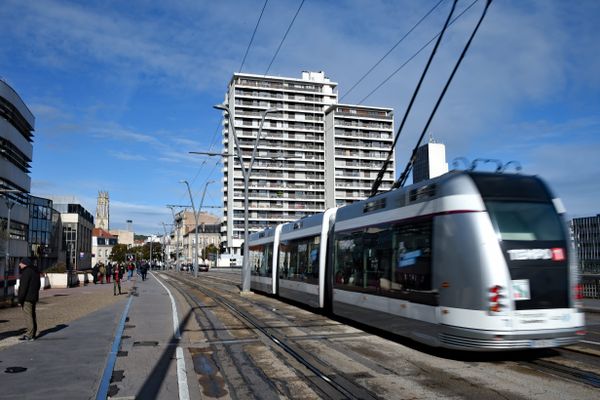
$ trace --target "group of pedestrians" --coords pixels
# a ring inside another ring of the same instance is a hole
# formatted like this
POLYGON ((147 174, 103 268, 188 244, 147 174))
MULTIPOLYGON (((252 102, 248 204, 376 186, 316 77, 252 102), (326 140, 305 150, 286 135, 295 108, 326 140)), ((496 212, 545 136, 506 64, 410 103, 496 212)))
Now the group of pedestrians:
MULTIPOLYGON (((22 309, 25 316, 26 324, 26 333, 19 339, 25 341, 32 341, 36 339, 37 331, 37 326, 36 305, 39 300, 39 292, 41 288, 39 271, 29 258, 22 258, 19 262, 20 276, 20 280, 17 297, 18 302, 22 309)), ((97 284, 110 283, 112 278, 113 284, 113 296, 122 295, 121 283, 127 272, 127 281, 131 280, 136 267, 135 262, 130 262, 126 264, 114 262, 105 264, 101 263, 97 263, 92 269, 93 283, 97 284)), ((150 266, 145 260, 137 269, 139 274, 145 282, 147 278, 147 273, 150 266)))

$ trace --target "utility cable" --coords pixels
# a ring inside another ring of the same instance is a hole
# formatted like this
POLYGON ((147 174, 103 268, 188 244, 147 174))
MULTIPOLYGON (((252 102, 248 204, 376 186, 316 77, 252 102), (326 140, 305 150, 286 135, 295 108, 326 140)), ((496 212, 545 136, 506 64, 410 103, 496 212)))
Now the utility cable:
POLYGON ((453 70, 444 87, 421 134, 417 143, 412 152, 411 157, 399 179, 392 185, 392 188, 403 187, 410 171, 415 161, 417 150, 439 106, 454 76, 471 44, 473 39, 479 28, 486 14, 488 9, 491 4, 492 0, 487 0, 482 14, 478 22, 455 65, 453 70))
POLYGON ((247 56, 251 46, 259 25, 268 2, 268 0, 265 0, 265 2, 261 11, 260 15, 256 24, 252 35, 249 43, 245 52, 242 62, 240 66, 239 71, 241 73, 247 56))
POLYGON ((379 65, 395 48, 427 18, 444 0, 441 0, 432 8, 399 40, 388 50, 386 54, 379 59, 366 73, 362 75, 360 79, 340 98, 340 102, 347 96, 379 65))
POLYGON ((395 136, 393 143, 388 153, 388 155, 381 168, 372 186, 371 190, 370 197, 374 196, 377 192, 389 163, 399 137, 419 91, 423 81, 434 58, 440 43, 452 17, 458 0, 454 0, 450 11, 431 53, 417 85, 413 93, 400 125, 395 136))
MULTIPOLYGON (((409 58, 401 65, 389 75, 376 87, 367 95, 361 100, 356 104, 362 104, 366 100, 386 83, 427 47, 432 42, 440 35, 440 32, 426 43, 415 53, 409 58)), ((478 0, 474 0, 474 1, 452 20, 449 25, 451 25, 458 19, 468 11, 472 6, 478 2, 478 0)))
POLYGON ((305 1, 306 0, 302 0, 302 1, 296 12, 285 33, 267 69, 264 74, 265 77, 268 73, 272 65, 282 46, 295 21, 305 1))

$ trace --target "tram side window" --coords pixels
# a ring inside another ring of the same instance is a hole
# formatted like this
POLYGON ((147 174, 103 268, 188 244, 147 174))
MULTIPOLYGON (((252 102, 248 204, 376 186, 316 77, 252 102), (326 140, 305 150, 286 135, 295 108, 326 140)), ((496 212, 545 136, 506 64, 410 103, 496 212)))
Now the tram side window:
POLYGON ((399 293, 409 291, 428 291, 432 290, 431 257, 431 245, 432 225, 431 221, 417 223, 405 224, 388 224, 371 227, 359 231, 338 233, 335 238, 334 271, 334 285, 339 288, 362 291, 373 292, 395 296, 399 293))
POLYGON ((432 221, 414 223, 405 225, 397 224, 392 227, 393 235, 393 259, 394 271, 392 283, 392 290, 396 285, 396 288, 420 291, 432 291, 431 254, 432 228, 432 221))
POLYGON ((264 257, 265 247, 267 246, 261 245, 255 246, 250 246, 249 251, 249 263, 251 267, 251 271, 252 275, 261 275, 261 270, 264 269, 264 263, 265 265, 264 257))
POLYGON ((336 286, 345 288, 371 292, 380 291, 382 278, 390 275, 391 265, 391 236, 389 230, 379 226, 369 228, 365 230, 348 233, 343 233, 336 235, 334 273, 336 286))
POLYGON ((319 252, 320 236, 305 238, 294 240, 281 241, 279 248, 279 273, 281 279, 294 280, 301 281, 314 284, 318 284, 319 272, 319 252))

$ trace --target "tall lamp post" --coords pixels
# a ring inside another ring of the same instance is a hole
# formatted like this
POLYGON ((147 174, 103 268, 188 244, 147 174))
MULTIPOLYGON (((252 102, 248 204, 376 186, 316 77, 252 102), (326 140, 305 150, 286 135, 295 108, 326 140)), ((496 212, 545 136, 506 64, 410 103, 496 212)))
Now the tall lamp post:
POLYGON ((8 295, 8 280, 10 257, 10 241, 11 211, 16 202, 11 199, 8 195, 8 193, 22 193, 22 190, 12 189, 0 189, 0 193, 4 194, 5 202, 7 209, 6 241, 5 246, 5 264, 3 280, 3 295, 5 300, 8 295))
POLYGON ((271 108, 263 111, 259 127, 258 133, 256 137, 250 161, 247 168, 244 163, 242 150, 235 130, 233 118, 229 108, 227 104, 217 104, 214 108, 224 111, 228 117, 230 130, 234 139, 236 150, 243 176, 244 182, 244 239, 242 271, 242 292, 250 292, 250 273, 248 252, 249 218, 249 201, 248 197, 249 187, 249 180, 254 162, 258 145, 261 139, 264 122, 268 113, 276 112, 281 110, 275 108, 271 108))
POLYGON ((167 207, 171 209, 173 217, 176 239, 175 248, 176 246, 176 265, 177 271, 180 271, 181 269, 179 258, 179 232, 177 223, 176 219, 176 215, 174 209, 177 207, 184 208, 184 209, 188 207, 189 206, 175 205, 167 205, 167 207))
POLYGON ((198 277, 198 264, 199 244, 198 237, 199 215, 198 215, 201 211, 203 203, 207 188, 209 184, 215 181, 207 181, 204 188, 198 212, 196 212, 190 186, 187 180, 183 180, 179 182, 186 184, 194 214, 195 224, 195 236, 194 257, 193 261, 194 269, 194 277, 198 277))
MULTIPOLYGON (((206 192, 208 185, 215 182, 214 180, 210 180, 205 183, 205 185, 201 199, 198 212, 200 214, 203 207, 203 204, 205 197, 206 192)), ((198 223, 196 223, 196 252, 198 255, 198 249, 199 243, 197 235, 198 227, 198 223)), ((195 277, 197 277, 198 269, 195 269, 194 274, 195 277)))

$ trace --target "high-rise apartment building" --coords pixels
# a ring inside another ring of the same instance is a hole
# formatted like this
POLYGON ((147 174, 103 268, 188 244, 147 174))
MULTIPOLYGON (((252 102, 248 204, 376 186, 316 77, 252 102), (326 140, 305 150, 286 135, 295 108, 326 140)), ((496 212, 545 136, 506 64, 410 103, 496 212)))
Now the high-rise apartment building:
MULTIPOLYGON (((322 72, 302 72, 301 79, 237 73, 231 79, 225 101, 230 109, 246 166, 250 161, 263 115, 267 109, 277 109, 266 115, 249 184, 249 226, 251 231, 293 220, 322 211, 327 208, 365 198, 392 144, 391 135, 393 124, 391 109, 346 105, 337 107, 337 83, 333 82, 322 72)), ((229 254, 238 254, 244 235, 244 181, 238 158, 224 157, 224 214, 222 229, 222 240, 229 254)), ((224 116, 223 142, 226 154, 235 155, 236 151, 227 116, 224 116)), ((388 184, 393 176, 393 162, 384 182, 388 184)))
MULTIPOLYGON (((353 105, 336 104, 328 108, 325 113, 325 204, 326 208, 346 205, 368 197, 372 186, 388 154, 393 142, 393 113, 391 108, 383 108, 353 105)), ((393 183, 395 174, 394 165, 394 155, 394 153, 383 177, 379 190, 389 189, 393 183)))

